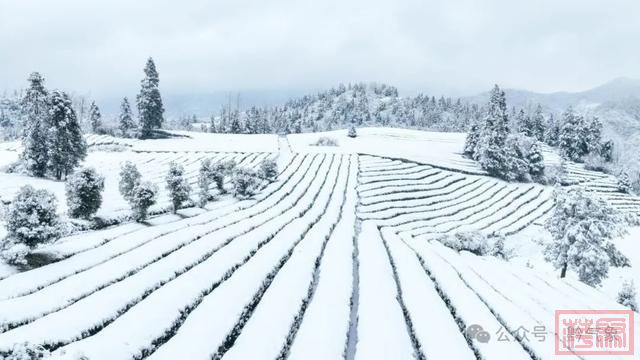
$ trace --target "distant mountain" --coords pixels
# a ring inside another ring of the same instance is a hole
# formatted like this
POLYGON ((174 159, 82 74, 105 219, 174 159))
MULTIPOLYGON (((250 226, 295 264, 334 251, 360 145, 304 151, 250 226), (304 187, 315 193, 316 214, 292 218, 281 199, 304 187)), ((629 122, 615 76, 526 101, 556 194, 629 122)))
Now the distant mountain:
MULTIPOLYGON (((570 105, 579 108, 591 109, 607 103, 616 102, 628 99, 635 99, 640 100, 640 80, 627 78, 618 78, 592 89, 581 92, 567 92, 541 93, 517 89, 505 89, 508 105, 518 107, 531 107, 540 104, 549 111, 556 112, 560 112, 570 105)), ((484 104, 488 101, 489 92, 485 92, 477 95, 463 98, 471 103, 484 104)))

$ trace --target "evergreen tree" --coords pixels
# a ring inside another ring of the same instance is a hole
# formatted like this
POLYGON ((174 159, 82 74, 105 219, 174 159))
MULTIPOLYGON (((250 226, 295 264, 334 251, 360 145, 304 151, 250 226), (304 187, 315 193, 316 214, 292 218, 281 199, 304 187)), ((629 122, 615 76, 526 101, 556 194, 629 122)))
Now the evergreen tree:
POLYGON ((349 129, 348 132, 348 136, 352 138, 358 137, 357 136, 357 134, 355 126, 352 124, 349 129))
POLYGON ((91 126, 92 132, 96 134, 99 134, 102 130, 102 117, 99 109, 95 102, 92 102, 89 109, 89 118, 91 126))
POLYGON ((87 219, 97 212, 102 203, 102 192, 104 189, 104 178, 92 168, 83 168, 73 173, 67 180, 65 186, 68 209, 70 216, 74 218, 83 218, 87 219))
POLYGON ((59 91, 53 91, 51 95, 50 124, 47 140, 47 145, 50 151, 48 167, 56 179, 60 179, 64 176, 70 174, 75 167, 86 157, 87 151, 87 146, 81 131, 71 99, 66 93, 59 91))
POLYGON ((24 149, 21 158, 27 170, 32 176, 42 177, 46 175, 48 160, 47 135, 49 124, 49 104, 48 93, 44 86, 44 79, 39 73, 35 72, 28 77, 29 85, 22 99, 21 103, 25 121, 25 132, 22 140, 24 149))
POLYGON ((601 122, 598 117, 593 117, 587 127, 586 132, 587 150, 586 148, 587 153, 598 152, 600 149, 602 137, 602 128, 603 126, 601 122))
POLYGON ((597 285, 607 276, 610 265, 619 266, 628 264, 628 259, 614 247, 612 240, 626 232, 621 218, 618 213, 601 199, 591 197, 581 189, 572 189, 568 191, 557 191, 555 195, 556 205, 551 216, 546 221, 545 228, 550 231, 553 239, 545 248, 545 259, 553 263, 556 268, 561 269, 561 278, 565 278, 569 266, 578 273, 580 280, 592 286, 597 285))
POLYGON ((129 202, 132 208, 135 220, 139 222, 145 220, 148 215, 148 209, 156 203, 158 190, 156 185, 148 181, 146 182, 142 182, 135 186, 130 195, 129 202))
POLYGON ((166 179, 166 186, 173 205, 173 211, 175 214, 182 204, 190 199, 191 186, 184 176, 184 169, 182 165, 179 165, 172 161, 169 166, 169 170, 166 179))
POLYGON ((212 178, 213 167, 212 166, 211 159, 207 158, 201 162, 198 177, 198 205, 203 208, 211 198, 209 190, 210 190, 210 186, 213 179, 212 178))
POLYGON ((57 208, 57 200, 53 194, 45 190, 35 190, 31 185, 25 185, 19 191, 9 206, 8 213, 6 218, 8 235, 12 238, 30 247, 34 247, 39 244, 55 238, 59 235, 57 208))
POLYGON ((260 167, 260 177, 265 180, 271 182, 275 181, 278 175, 278 169, 277 164, 274 160, 266 159, 261 162, 260 167))
POLYGON ((545 143, 549 145, 554 147, 559 146, 560 142, 560 138, 561 128, 559 123, 554 117, 551 113, 547 122, 547 127, 544 135, 544 139, 545 143))
POLYGON ((243 168, 239 168, 234 170, 231 178, 231 182, 233 186, 234 190, 234 196, 238 198, 243 199, 249 198, 254 195, 257 191, 260 183, 258 174, 254 170, 250 169, 243 168))
POLYGON ((505 177, 508 165, 506 145, 508 130, 508 118, 505 94, 496 84, 492 91, 484 120, 485 122, 478 145, 478 158, 481 165, 490 175, 500 177, 505 177))
POLYGON ((505 146, 506 152, 505 158, 506 162, 504 172, 499 176, 509 181, 529 181, 529 174, 530 166, 528 162, 526 145, 522 134, 510 134, 507 138, 505 146))
POLYGON ((560 130, 559 143, 561 154, 567 159, 574 161, 580 161, 582 157, 588 153, 588 143, 586 135, 585 126, 583 117, 575 113, 572 107, 569 107, 563 114, 563 123, 560 130))
POLYGON ((637 299, 636 301, 637 293, 633 281, 625 281, 620 291, 617 296, 617 302, 622 305, 630 309, 635 312, 638 312, 640 309, 637 304, 637 299))
POLYGON ((477 147, 481 134, 481 129, 478 123, 474 121, 471 126, 466 138, 463 152, 467 157, 475 158, 476 151, 477 147))
POLYGON ((121 167, 120 174, 119 187, 119 191, 122 196, 126 200, 130 202, 131 200, 134 188, 141 183, 141 179, 142 177, 135 164, 127 160, 121 167))
POLYGON ((517 114, 515 118, 515 121, 517 125, 518 131, 526 136, 531 137, 533 136, 533 130, 531 124, 531 118, 525 113, 523 109, 521 109, 517 114))
POLYGON ((144 69, 145 76, 141 82, 141 87, 140 92, 137 96, 137 105, 140 122, 141 134, 143 138, 150 136, 153 129, 157 129, 162 127, 164 120, 164 110, 159 88, 159 76, 152 58, 149 58, 144 69))
POLYGON ((531 131, 531 136, 535 138, 538 141, 542 142, 545 138, 545 119, 542 108, 540 104, 538 104, 534 113, 530 120, 531 131))
POLYGON ((613 153, 614 143, 610 140, 606 140, 600 147, 600 156, 607 162, 611 162, 613 159, 613 153))
POLYGON ((542 179, 544 175, 545 169, 544 160, 541 148, 538 142, 534 142, 531 146, 528 153, 527 157, 529 169, 529 173, 533 179, 538 180, 542 179))
POLYGON ((121 104, 119 118, 119 127, 121 131, 124 136, 129 136, 131 131, 135 129, 136 125, 134 120, 130 104, 127 98, 128 97, 124 97, 121 104))
POLYGON ((242 125, 240 121, 239 114, 237 111, 232 111, 228 114, 230 114, 230 127, 229 132, 235 134, 239 134, 243 133, 242 125))

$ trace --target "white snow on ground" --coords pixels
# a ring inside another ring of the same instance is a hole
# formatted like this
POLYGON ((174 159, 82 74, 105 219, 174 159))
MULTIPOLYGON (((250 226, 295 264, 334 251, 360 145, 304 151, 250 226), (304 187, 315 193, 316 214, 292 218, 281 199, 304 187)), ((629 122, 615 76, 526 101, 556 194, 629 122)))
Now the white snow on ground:
MULTIPOLYGON (((57 358, 128 359, 136 356, 160 359, 271 359, 280 357, 296 359, 384 359, 441 358, 464 359, 557 359, 553 352, 554 309, 621 309, 613 300, 623 280, 634 279, 640 287, 639 227, 616 244, 631 259, 632 268, 613 269, 601 288, 595 289, 578 282, 573 272, 564 280, 542 259, 539 241, 549 237, 541 226, 553 205, 552 188, 533 184, 511 184, 484 176, 476 164, 459 156, 464 135, 375 128, 358 130, 358 138, 347 138, 346 131, 282 136, 224 135, 180 132, 191 137, 144 141, 89 135, 88 140, 95 148, 86 161, 108 173, 103 216, 128 211, 117 193, 117 168, 124 159, 138 163, 144 177, 164 187, 164 173, 171 159, 184 164, 193 183, 199 163, 205 157, 222 160, 231 158, 253 168, 264 158, 275 158, 282 172, 276 182, 267 186, 253 199, 239 201, 223 195, 202 209, 186 208, 177 215, 157 215, 144 224, 127 223, 97 231, 72 235, 37 250, 64 259, 34 270, 13 274, 16 269, 0 267, 0 358, 17 342, 29 341, 50 346, 57 358), (511 261, 456 252, 431 239, 457 230, 507 234, 507 247, 517 254, 511 261), (545 342, 533 337, 498 342, 499 330, 515 331, 521 327, 529 331, 544 326, 545 342), (469 337, 464 328, 477 323, 490 333, 491 340, 485 343, 469 337), (320 136, 336 137, 339 147, 309 146, 320 136), (123 151, 105 152, 109 145, 123 151)), ((640 198, 617 193, 613 177, 588 171, 575 164, 568 164, 569 180, 598 194, 621 210, 635 212, 640 209, 640 198)), ((19 184, 29 182, 63 193, 63 183, 0 173, 0 197, 9 199, 19 184)), ((0 144, 0 166, 15 160, 19 144, 0 144)), ((548 163, 559 163, 559 158, 550 153, 548 163)))
MULTIPOLYGON (((347 129, 324 132, 287 135, 295 152, 332 152, 369 154, 384 157, 397 158, 459 171, 480 174, 486 174, 474 161, 462 157, 462 151, 466 137, 466 133, 434 132, 395 128, 372 128, 357 128, 357 138, 347 137, 347 129), (339 146, 313 146, 320 137, 328 137, 337 140, 339 146)), ((544 147, 545 165, 559 164, 560 158, 548 148, 544 147)))

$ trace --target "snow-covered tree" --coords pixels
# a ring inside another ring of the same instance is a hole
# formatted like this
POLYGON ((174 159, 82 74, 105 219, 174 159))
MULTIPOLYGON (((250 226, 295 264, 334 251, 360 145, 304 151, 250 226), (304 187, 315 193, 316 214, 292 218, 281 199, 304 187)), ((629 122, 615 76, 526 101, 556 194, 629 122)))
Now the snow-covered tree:
POLYGON ((97 173, 96 169, 85 167, 76 171, 68 177, 65 187, 68 208, 70 216, 74 218, 83 218, 87 219, 97 212, 102 203, 102 192, 104 189, 104 177, 97 173))
POLYGON ((348 136, 352 138, 358 137, 357 136, 357 134, 356 129, 354 125, 351 125, 348 131, 348 136))
POLYGON ((277 164, 274 160, 266 159, 261 162, 260 167, 260 177, 265 180, 271 182, 275 181, 278 175, 278 169, 277 164))
POLYGON ((505 147, 506 152, 504 168, 503 172, 499 176, 509 181, 530 181, 529 172, 530 168, 529 167, 528 158, 529 144, 528 137, 526 137, 521 134, 511 134, 507 136, 505 147))
POLYGON ((235 134, 239 134, 243 133, 243 130, 238 111, 230 111, 230 119, 229 132, 235 134))
POLYGON ((544 175, 545 169, 544 159, 542 154, 542 150, 538 142, 534 142, 529 149, 527 157, 527 160, 529 168, 529 173, 533 179, 541 180, 544 175))
POLYGON ((507 151, 506 146, 507 136, 509 132, 508 127, 508 119, 505 93, 496 85, 491 92, 490 98, 484 120, 484 124, 478 144, 476 154, 481 166, 492 176, 505 177, 507 170, 507 151))
POLYGON ((169 193, 173 207, 173 211, 175 214, 182 204, 190 199, 191 186, 184 176, 184 167, 172 161, 169 166, 169 170, 166 177, 166 188, 169 193))
POLYGON ((161 128, 164 122, 164 110, 159 87, 159 76, 153 59, 149 57, 144 70, 145 76, 141 82, 141 86, 140 93, 136 96, 138 113, 142 137, 149 137, 153 129, 161 128))
POLYGON ((211 115, 210 120, 210 122, 208 130, 210 133, 214 133, 219 132, 216 130, 218 130, 216 126, 215 117, 214 115, 211 115))
POLYGON ((583 116, 575 113, 572 107, 569 107, 563 114, 563 122, 560 129, 559 142, 561 153, 565 158, 574 161, 581 161, 582 157, 589 153, 589 136, 587 127, 583 116))
POLYGON ((119 185, 119 191, 125 200, 130 201, 133 193, 134 188, 141 183, 142 177, 135 164, 128 161, 121 165, 119 185))
POLYGON ((477 146, 481 135, 481 129, 478 123, 474 121, 471 126, 466 138, 463 153, 467 156, 473 158, 476 153, 477 146))
POLYGON ((47 135, 49 124, 49 100, 47 91, 44 85, 44 79, 41 74, 34 72, 29 77, 29 86, 26 90, 22 99, 21 103, 25 124, 24 135, 22 140, 24 149, 21 155, 21 158, 27 170, 32 176, 43 177, 46 175, 48 160, 47 135))
POLYGON ((130 104, 127 98, 128 97, 124 97, 120 107, 119 122, 119 128, 124 136, 130 136, 131 131, 136 128, 136 124, 133 118, 133 115, 130 104))
POLYGON ((622 219, 618 213, 601 199, 592 197, 579 188, 566 191, 559 189, 555 192, 556 205, 552 214, 545 223, 545 228, 550 231, 553 239, 546 245, 544 253, 545 259, 562 271, 560 275, 563 279, 570 267, 578 273, 580 280, 592 286, 597 285, 607 276, 610 265, 623 266, 628 263, 628 259, 614 247, 612 240, 626 232, 622 219))
POLYGON ((47 139, 47 145, 49 150, 48 161, 48 168, 57 180, 71 173, 74 168, 86 157, 87 151, 87 145, 80 128, 70 97, 66 93, 59 91, 53 91, 51 95, 51 102, 48 134, 47 139))
POLYGON ((630 178, 627 172, 623 170, 624 171, 621 171, 617 178, 617 183, 618 191, 622 192, 623 193, 628 193, 632 190, 632 186, 630 178))
POLYGON ((528 137, 533 137, 533 130, 531 124, 531 117, 525 113, 524 109, 520 109, 520 111, 516 114, 515 118, 515 122, 517 126, 518 131, 528 137))
POLYGON ((7 223, 6 226, 9 236, 26 245, 32 247, 50 240, 56 238, 59 234, 57 210, 57 200, 53 194, 45 190, 37 190, 29 185, 25 185, 18 192, 9 207, 6 219, 7 223))
POLYGON ((587 153, 594 153, 599 152, 601 146, 602 136, 602 131, 603 125, 598 117, 593 117, 585 128, 586 148, 587 153))
POLYGON ((560 139, 561 127, 560 123, 551 113, 548 119, 546 129, 544 135, 544 142, 549 145, 555 147, 560 145, 560 139))
POLYGON ((157 186, 149 181, 145 182, 142 182, 135 186, 131 193, 129 201, 136 221, 142 221, 146 219, 148 215, 148 209, 155 204, 158 192, 157 186))
POLYGON ((530 124, 531 128, 530 132, 532 137, 534 137, 538 141, 542 142, 545 138, 545 123, 546 121, 543 113, 542 106, 538 104, 534 113, 530 119, 530 124))
POLYGON ((233 185, 234 192, 234 196, 241 199, 248 198, 254 195, 257 191, 259 187, 260 183, 260 179, 258 175, 255 171, 251 169, 242 168, 238 168, 233 171, 231 182, 233 185))
POLYGON ((611 162, 613 159, 613 153, 614 145, 613 141, 609 140, 608 140, 601 144, 600 149, 600 156, 607 162, 611 162))
POLYGON ((202 161, 199 169, 198 180, 198 206, 203 207, 207 204, 211 197, 209 192, 211 184, 213 180, 213 165, 211 159, 207 158, 202 161))
POLYGON ((229 171, 226 163, 217 163, 211 167, 211 176, 219 192, 222 194, 226 193, 226 189, 224 188, 224 184, 225 178, 229 171))
POLYGON ((95 101, 93 101, 90 106, 89 111, 89 119, 91 127, 93 133, 98 134, 102 132, 103 131, 102 116, 98 106, 96 105, 95 101))
POLYGON ((638 312, 640 309, 638 306, 636 298, 637 298, 637 293, 633 281, 625 281, 620 291, 617 296, 617 302, 622 305, 630 309, 635 312, 638 312))

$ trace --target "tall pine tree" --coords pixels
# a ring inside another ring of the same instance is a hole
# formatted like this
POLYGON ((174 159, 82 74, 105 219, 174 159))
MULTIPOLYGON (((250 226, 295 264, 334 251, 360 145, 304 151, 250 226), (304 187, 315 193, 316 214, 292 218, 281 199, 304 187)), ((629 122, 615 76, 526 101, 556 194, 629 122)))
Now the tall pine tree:
POLYGON ((71 98, 66 93, 59 91, 53 91, 51 95, 50 124, 47 145, 50 151, 48 167, 57 180, 71 173, 74 168, 86 157, 87 148, 86 143, 82 135, 75 111, 72 106, 71 98))
POLYGON ((559 144, 562 156, 573 161, 580 161, 582 157, 589 152, 588 145, 588 132, 586 128, 584 119, 582 116, 575 113, 572 107, 569 107, 563 114, 563 121, 559 135, 559 144))
POLYGON ((140 92, 137 96, 137 104, 141 130, 141 136, 144 138, 150 136, 153 129, 157 129, 162 127, 164 120, 164 110, 159 88, 159 76, 152 58, 149 58, 144 69, 145 76, 141 82, 141 87, 140 92))
POLYGON ((538 104, 534 113, 530 118, 531 134, 537 141, 544 141, 545 133, 545 119, 542 108, 540 104, 538 104))
POLYGON ((508 126, 509 122, 508 119, 505 93, 496 84, 493 90, 492 90, 485 117, 485 122, 478 145, 477 155, 481 165, 490 175, 501 177, 505 177, 508 172, 506 142, 509 131, 508 126))
POLYGON ((49 111, 49 101, 47 91, 44 86, 44 79, 41 74, 34 72, 28 77, 29 85, 22 99, 22 109, 25 120, 25 129, 23 140, 24 150, 21 157, 27 170, 34 176, 42 177, 46 175, 48 159, 48 150, 46 145, 49 111))
POLYGON ((133 119, 133 116, 130 104, 127 98, 128 97, 124 97, 120 107, 119 122, 119 127, 121 131, 124 136, 128 136, 131 130, 135 129, 136 125, 133 119))
POLYGON ((96 134, 100 132, 102 128, 102 117, 99 109, 95 102, 96 101, 93 101, 90 106, 89 111, 89 118, 91 126, 92 132, 96 134))

